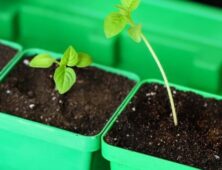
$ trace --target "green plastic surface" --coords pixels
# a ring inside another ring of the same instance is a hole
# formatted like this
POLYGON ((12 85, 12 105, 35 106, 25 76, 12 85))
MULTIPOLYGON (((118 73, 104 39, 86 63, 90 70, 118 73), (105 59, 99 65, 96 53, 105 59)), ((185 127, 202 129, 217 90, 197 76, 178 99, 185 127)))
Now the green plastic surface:
MULTIPOLYGON (((222 31, 222 11, 216 8, 194 3, 190 1, 180 0, 146 0, 135 13, 135 17, 139 22, 143 24, 143 29, 144 33, 149 39, 161 61, 171 82, 182 84, 191 87, 214 93, 222 93, 221 79, 222 79, 221 71, 222 65, 222 31)), ((162 79, 161 75, 144 44, 137 45, 129 39, 128 35, 125 32, 119 39, 121 48, 120 53, 120 61, 116 66, 120 68, 132 71, 140 75, 142 79, 151 78, 155 78, 162 79)))
MULTIPOLYGON (((101 136, 104 131, 112 119, 114 119, 119 107, 117 110, 110 119, 100 133, 94 136, 85 136, 42 124, 17 117, 2 113, 0 113, 0 154, 1 152, 0 161, 0 170, 7 170, 12 169, 21 170, 50 170, 48 169, 58 170, 109 170, 109 163, 103 158, 102 158, 100 149, 101 147, 101 136)), ((139 81, 139 78, 135 74, 96 64, 93 64, 93 66, 106 71, 123 76, 135 81, 139 81)), ((31 49, 22 53, 19 58, 16 58, 10 66, 12 70, 20 60, 26 55, 33 55, 38 53, 47 52, 39 49, 31 49)), ((61 57, 61 54, 52 53, 53 56, 57 58, 61 57)), ((4 78, 6 78, 7 73, 4 73, 4 78)), ((0 82, 5 80, 1 79, 0 82)))
MULTIPOLYGON (((202 44, 192 41, 185 40, 174 36, 170 36, 163 33, 159 33, 151 31, 145 31, 144 35, 147 35, 163 66, 170 81, 176 83, 203 90, 214 93, 221 93, 222 91, 221 81, 222 77, 221 71, 222 67, 222 48, 202 44)), ((120 38, 121 51, 120 52, 121 60, 116 66, 119 68, 131 71, 137 73, 142 79, 151 78, 155 78, 162 79, 161 75, 156 64, 153 59, 148 50, 145 46, 144 43, 140 44, 136 44, 132 41, 129 41, 129 38, 127 34, 123 34, 120 38)))
POLYGON ((11 40, 15 38, 15 34, 17 33, 15 30, 16 22, 17 12, 16 14, 17 8, 17 6, 15 2, 14 1, 13 6, 11 1, 4 0, 0 0, 0 38, 7 39, 11 40))
MULTIPOLYGON (((76 44, 77 49, 89 52, 94 57, 94 61, 104 64, 135 72, 144 79, 149 78, 160 78, 159 72, 150 56, 147 57, 147 52, 144 46, 140 44, 138 47, 124 34, 112 40, 106 40, 103 34, 103 20, 106 15, 113 10, 113 6, 119 2, 119 0, 111 1, 99 1, 83 0, 79 1, 67 0, 62 1, 58 0, 26 0, 14 1, 0 0, 0 31, 0 37, 11 37, 25 47, 38 47, 59 52, 64 51, 65 47, 70 44, 76 44)), ((215 93, 222 94, 222 88, 221 84, 222 80, 221 69, 222 57, 222 18, 222 12, 220 9, 186 0, 143 0, 140 6, 133 16, 137 22, 143 24, 143 30, 152 43, 157 54, 158 54, 171 82, 182 84, 191 87, 215 93)))
POLYGON ((80 51, 86 51, 92 56, 94 61, 98 63, 109 65, 113 65, 115 61, 115 45, 114 40, 108 41, 105 37, 103 31, 103 20, 92 15, 80 15, 74 11, 69 13, 61 13, 58 15, 58 10, 53 10, 36 7, 27 5, 22 7, 20 13, 20 31, 19 42, 28 48, 35 46, 41 48, 46 48, 58 52, 63 51, 70 44, 75 44, 75 47, 80 51))
POLYGON ((23 47, 18 44, 13 42, 12 42, 1 39, 0 40, 0 44, 3 44, 13 48, 14 49, 18 50, 16 51, 18 52, 14 55, 16 56, 13 56, 9 62, 4 66, 2 70, 0 70, 0 81, 3 76, 5 71, 6 73, 7 71, 9 68, 9 67, 13 60, 15 60, 16 57, 19 57, 19 53, 21 52, 22 48, 23 47))
MULTIPOLYGON (((149 83, 154 82, 158 83, 163 84, 163 82, 158 80, 154 80, 150 79, 151 80, 145 80, 139 84, 136 88, 133 93, 131 93, 127 100, 119 111, 118 114, 115 119, 113 119, 109 126, 106 130, 102 136, 102 154, 106 159, 110 161, 111 166, 111 170, 193 170, 197 169, 184 165, 166 160, 159 158, 147 155, 133 151, 127 150, 119 147, 113 146, 105 142, 104 137, 107 133, 115 124, 115 122, 118 117, 121 113, 126 107, 128 103, 132 100, 133 96, 137 93, 141 86, 145 83, 149 83)), ((179 90, 186 91, 191 91, 195 93, 199 94, 207 98, 209 98, 222 99, 222 97, 217 95, 212 94, 186 87, 173 84, 170 85, 172 86, 179 90)))

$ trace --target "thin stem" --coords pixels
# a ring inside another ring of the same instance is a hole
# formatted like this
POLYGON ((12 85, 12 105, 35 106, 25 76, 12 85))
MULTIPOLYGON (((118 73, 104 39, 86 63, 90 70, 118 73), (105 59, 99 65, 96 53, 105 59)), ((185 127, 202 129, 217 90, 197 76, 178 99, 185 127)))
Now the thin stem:
POLYGON ((172 111, 174 123, 175 127, 176 125, 177 127, 178 123, 177 115, 174 102, 171 90, 169 86, 168 80, 164 70, 156 54, 151 45, 147 39, 144 35, 145 34, 141 33, 141 37, 145 44, 149 50, 151 54, 157 65, 158 66, 161 73, 166 86, 169 98, 172 111))
POLYGON ((55 62, 58 66, 59 65, 61 64, 56 60, 54 60, 54 64, 55 62))

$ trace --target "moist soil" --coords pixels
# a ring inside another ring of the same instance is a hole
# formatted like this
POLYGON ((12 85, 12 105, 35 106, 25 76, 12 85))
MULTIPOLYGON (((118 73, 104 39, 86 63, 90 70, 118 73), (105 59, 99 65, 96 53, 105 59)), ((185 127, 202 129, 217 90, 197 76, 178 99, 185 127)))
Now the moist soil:
POLYGON ((8 62, 17 52, 17 50, 5 45, 1 44, 0 45, 0 72, 3 68, 8 62))
POLYGON ((210 98, 205 98, 191 92, 184 92, 173 89, 173 94, 179 121, 179 124, 176 128, 173 123, 170 106, 165 87, 156 83, 143 85, 117 120, 112 128, 105 138, 107 142, 113 145, 154 156, 195 167, 207 170, 222 170, 222 101, 210 98))
POLYGON ((191 0, 193 1, 205 4, 217 7, 222 7, 222 1, 220 0, 191 0))
POLYGON ((27 66, 29 59, 23 59, 9 75, 5 81, 0 86, 0 112, 3 112, 38 122, 57 127, 84 135, 95 135, 99 133, 112 115, 130 91, 135 84, 135 82, 133 81, 118 75, 106 72, 94 67, 90 67, 82 69, 75 68, 77 76, 77 81, 76 83, 69 92, 60 96, 54 88, 53 74, 55 67, 47 69, 35 69, 27 66))

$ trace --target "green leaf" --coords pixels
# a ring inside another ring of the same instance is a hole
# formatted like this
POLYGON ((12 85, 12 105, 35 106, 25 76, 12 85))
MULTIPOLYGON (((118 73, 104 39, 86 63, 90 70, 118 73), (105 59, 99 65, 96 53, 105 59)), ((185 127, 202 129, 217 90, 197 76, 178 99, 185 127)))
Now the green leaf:
POLYGON ((88 54, 81 52, 78 53, 79 61, 76 66, 81 68, 86 67, 90 65, 91 65, 92 61, 92 59, 88 54))
POLYGON ((126 18, 121 14, 117 12, 112 12, 114 13, 110 13, 106 18, 104 24, 104 31, 107 38, 110 38, 118 34, 123 30, 127 23, 126 18))
POLYGON ((142 26, 143 25, 139 24, 135 26, 134 26, 130 28, 129 27, 128 33, 131 38, 136 42, 138 43, 141 42, 141 32, 142 26))
POLYGON ((122 3, 124 7, 125 7, 131 11, 132 11, 138 8, 139 4, 140 4, 140 0, 121 0, 122 3))
POLYGON ((126 8, 121 4, 115 6, 119 9, 119 13, 125 16, 128 16, 129 14, 129 12, 127 8, 126 8))
POLYGON ((29 65, 30 67, 41 68, 49 68, 56 60, 48 54, 40 54, 36 56, 30 61, 29 65))
POLYGON ((64 53, 64 54, 61 60, 60 64, 66 66, 66 65, 71 67, 76 65, 78 62, 78 54, 75 49, 71 46, 69 46, 64 53))
POLYGON ((54 76, 54 80, 56 85, 56 89, 58 90, 60 94, 64 94, 65 93, 69 90, 70 90, 73 85, 76 81, 76 75, 73 69, 68 67, 66 67, 62 65, 63 66, 58 67, 55 71, 54 76))

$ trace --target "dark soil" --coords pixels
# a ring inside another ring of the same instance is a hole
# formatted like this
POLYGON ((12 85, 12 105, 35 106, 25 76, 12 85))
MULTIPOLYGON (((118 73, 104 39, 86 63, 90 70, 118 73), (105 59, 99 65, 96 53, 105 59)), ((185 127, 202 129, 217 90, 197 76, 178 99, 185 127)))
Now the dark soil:
POLYGON ((85 135, 93 135, 98 134, 132 88, 136 83, 121 76, 109 73, 93 67, 90 67, 82 69, 75 68, 77 76, 77 82, 69 92, 63 95, 59 95, 55 90, 52 76, 53 74, 54 68, 46 69, 34 69, 27 66, 28 59, 26 59, 17 66, 9 75, 4 83, 0 84, 0 111, 4 112, 35 121, 85 135))
POLYGON ((222 1, 220 0, 191 0, 193 1, 205 4, 217 7, 222 7, 222 1))
POLYGON ((106 137, 106 141, 111 144, 128 149, 155 156, 170 160, 195 167, 208 170, 222 170, 222 102, 214 99, 207 99, 191 92, 184 92, 173 89, 173 91, 176 107, 178 113, 179 123, 178 127, 174 126, 166 90, 162 85, 155 84, 141 86, 142 87, 118 119, 113 127, 106 137))
POLYGON ((3 68, 8 62, 17 52, 17 50, 5 45, 1 44, 0 45, 0 72, 3 68))

